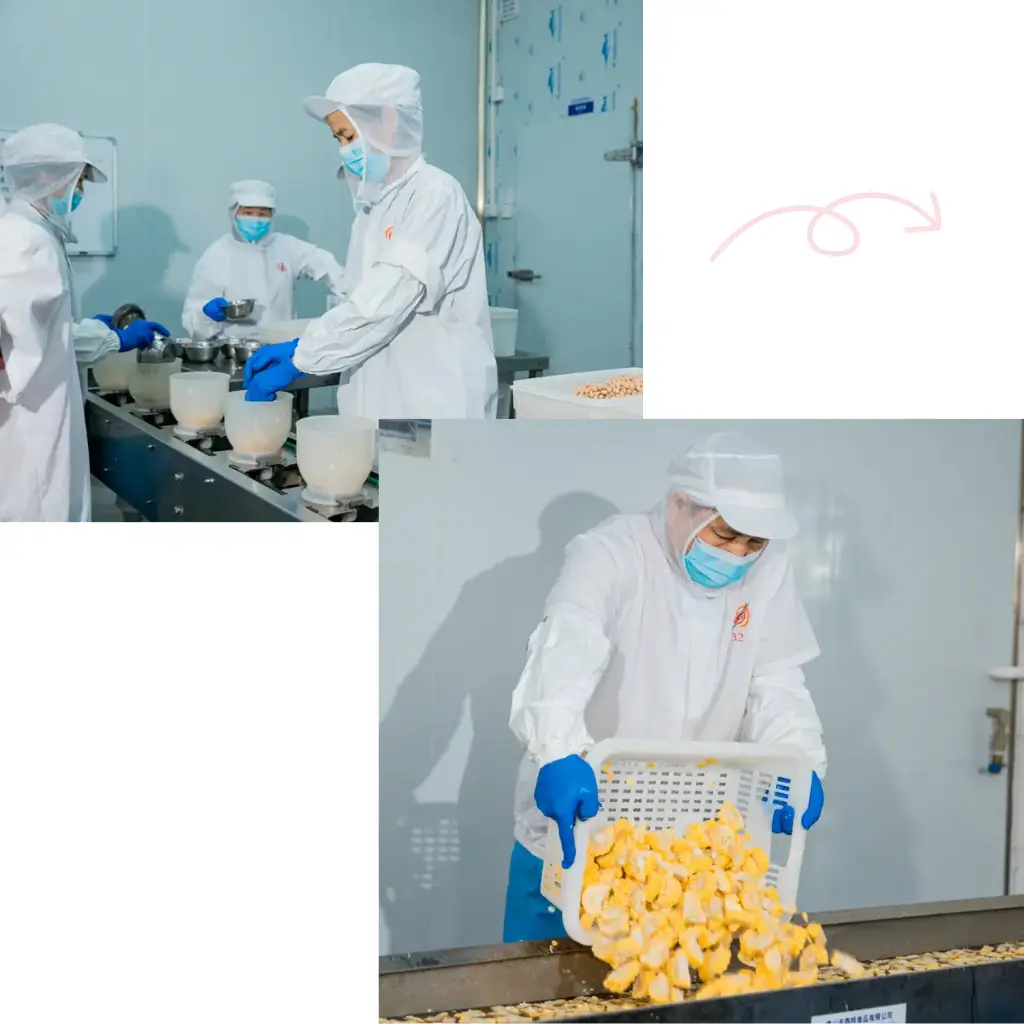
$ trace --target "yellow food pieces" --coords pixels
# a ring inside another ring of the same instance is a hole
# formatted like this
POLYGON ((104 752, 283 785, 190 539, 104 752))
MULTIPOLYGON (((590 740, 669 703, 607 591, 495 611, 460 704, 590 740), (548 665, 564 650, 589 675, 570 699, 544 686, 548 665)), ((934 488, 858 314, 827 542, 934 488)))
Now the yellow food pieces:
MULTIPOLYGON (((813 984, 830 960, 822 927, 803 915, 799 923, 788 919, 795 909, 783 906, 778 891, 765 880, 770 864, 767 852, 752 846, 740 812, 726 803, 713 821, 694 822, 682 836, 671 830, 652 830, 624 819, 604 827, 591 838, 584 868, 580 920, 594 935, 593 954, 612 968, 604 981, 608 991, 659 1004, 680 1001, 699 982, 695 996, 702 999, 813 984)), ((836 950, 830 963, 853 978, 865 969, 853 958, 836 950)))

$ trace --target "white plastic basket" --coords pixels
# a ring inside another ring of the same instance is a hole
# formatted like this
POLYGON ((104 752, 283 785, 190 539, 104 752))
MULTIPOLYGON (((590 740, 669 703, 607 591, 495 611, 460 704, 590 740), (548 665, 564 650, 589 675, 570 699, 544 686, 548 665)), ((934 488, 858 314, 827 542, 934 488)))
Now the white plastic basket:
POLYGON ((806 834, 798 819, 809 800, 812 770, 801 750, 789 745, 695 742, 676 744, 615 738, 596 743, 585 756, 597 775, 601 807, 596 818, 577 822, 574 831, 577 855, 570 869, 561 869, 562 850, 555 822, 550 823, 541 887, 542 894, 561 911, 565 928, 571 939, 590 946, 593 937, 580 925, 579 914, 583 874, 590 835, 622 817, 652 829, 670 829, 683 834, 691 823, 714 818, 725 802, 733 804, 742 816, 753 845, 762 848, 772 859, 765 879, 778 890, 783 905, 795 905, 806 834), (773 836, 771 829, 775 805, 785 803, 793 806, 796 819, 792 837, 773 836))
POLYGON ((512 387, 516 417, 520 419, 588 419, 611 418, 643 418, 643 396, 606 399, 593 399, 574 395, 574 391, 582 385, 603 383, 617 376, 643 376, 641 367, 550 376, 514 381, 512 387))

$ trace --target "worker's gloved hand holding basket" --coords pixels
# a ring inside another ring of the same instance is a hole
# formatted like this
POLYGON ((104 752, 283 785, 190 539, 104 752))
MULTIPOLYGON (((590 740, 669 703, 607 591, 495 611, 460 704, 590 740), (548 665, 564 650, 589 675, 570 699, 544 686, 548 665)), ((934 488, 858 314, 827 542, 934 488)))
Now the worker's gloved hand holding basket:
POLYGON ((795 906, 806 833, 798 821, 810 797, 812 769, 802 752, 794 746, 739 743, 662 743, 614 738, 595 744, 585 756, 598 778, 600 809, 596 818, 575 823, 576 859, 569 869, 562 869, 562 848, 555 822, 550 825, 540 892, 562 912, 564 926, 570 938, 590 946, 594 937, 581 923, 579 910, 591 836, 624 818, 649 830, 671 830, 682 837, 692 823, 715 819, 725 804, 731 804, 742 816, 750 847, 761 848, 771 859, 764 879, 778 890, 782 906, 795 906), (794 807, 797 824, 791 837, 772 834, 772 822, 774 810, 785 803, 794 807))

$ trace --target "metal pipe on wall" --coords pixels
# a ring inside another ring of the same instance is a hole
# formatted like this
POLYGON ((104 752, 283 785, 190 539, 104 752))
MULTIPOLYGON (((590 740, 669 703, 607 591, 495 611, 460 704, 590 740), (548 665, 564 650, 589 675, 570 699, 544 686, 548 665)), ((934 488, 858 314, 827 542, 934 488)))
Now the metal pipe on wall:
POLYGON ((485 217, 486 195, 486 142, 487 120, 487 57, 488 35, 488 16, 489 0, 480 0, 480 16, 478 50, 478 121, 476 211, 479 220, 483 223, 485 217))
MULTIPOLYGON (((631 231, 631 269, 629 366, 634 367, 638 366, 637 354, 639 337, 638 320, 641 298, 639 294, 639 264, 642 259, 639 243, 641 212, 639 208, 639 176, 641 172, 634 159, 631 163, 631 195, 630 202, 632 226, 631 231)), ((635 97, 632 106, 632 136, 630 144, 635 155, 639 142, 639 99, 635 97)))
MULTIPOLYGON (((1004 890, 1007 895, 1012 894, 1014 887, 1015 850, 1019 844, 1015 841, 1015 829, 1022 826, 1018 816, 1014 816, 1015 775, 1017 768, 1017 751, 1016 736, 1022 724, 1020 720, 1021 705, 1018 699, 1019 682, 1015 681, 1010 684, 1010 730, 1007 754, 1006 844, 1004 868, 1004 890)), ((1020 497, 1018 511, 1014 579, 1012 665, 1018 665, 1021 653, 1020 646, 1022 585, 1024 585, 1024 486, 1024 420, 1021 424, 1020 497)))

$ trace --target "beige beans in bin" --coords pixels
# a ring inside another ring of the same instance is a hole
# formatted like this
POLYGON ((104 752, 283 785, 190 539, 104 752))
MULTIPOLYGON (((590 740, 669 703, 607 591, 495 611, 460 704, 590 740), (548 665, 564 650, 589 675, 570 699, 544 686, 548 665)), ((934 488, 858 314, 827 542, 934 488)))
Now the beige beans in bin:
POLYGON ((224 420, 226 435, 233 449, 239 453, 255 457, 274 455, 281 449, 288 436, 291 425, 293 397, 290 392, 279 392, 272 402, 249 402, 245 401, 246 391, 239 390, 229 393, 226 400, 224 420))
POLYGON ((104 357, 92 367, 93 376, 98 387, 104 391, 127 391, 130 385, 134 367, 137 362, 137 353, 133 350, 125 352, 115 352, 104 357))
POLYGON ((377 432, 375 423, 366 419, 336 415, 322 415, 299 419, 296 429, 296 447, 299 470, 307 486, 308 496, 323 499, 326 505, 359 494, 372 469, 376 453, 377 432))
POLYGON ((181 370, 181 359, 177 359, 166 363, 137 363, 130 376, 129 388, 132 398, 140 407, 155 411, 164 411, 170 409, 170 377, 181 370))
POLYGON ((170 406, 172 414, 179 425, 188 429, 197 430, 210 429, 218 427, 224 415, 225 404, 229 389, 230 377, 226 373, 212 372, 180 372, 170 377, 170 406))
POLYGON ((642 375, 623 376, 612 376, 608 381, 593 384, 588 383, 579 387, 573 392, 575 396, 599 400, 637 396, 643 396, 643 379, 642 375))

